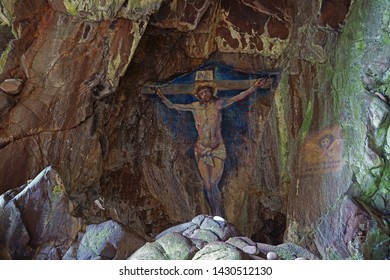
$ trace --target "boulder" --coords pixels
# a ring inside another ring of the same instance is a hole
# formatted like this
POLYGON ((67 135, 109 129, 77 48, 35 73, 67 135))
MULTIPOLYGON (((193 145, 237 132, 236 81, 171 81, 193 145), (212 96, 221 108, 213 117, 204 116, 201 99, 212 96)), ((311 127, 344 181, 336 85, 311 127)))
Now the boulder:
POLYGON ((47 167, 33 180, 19 188, 7 192, 0 197, 0 206, 9 217, 11 223, 8 229, 7 234, 6 241, 11 251, 12 259, 23 259, 27 258, 36 259, 61 259, 82 226, 82 220, 71 215, 73 207, 67 196, 61 177, 52 167, 47 167))
POLYGON ((7 233, 9 228, 10 222, 8 215, 4 212, 3 208, 0 207, 0 260, 12 259, 8 248, 7 241, 7 233))
POLYGON ((127 259, 130 260, 169 260, 169 256, 166 253, 163 247, 158 243, 154 242, 150 243, 148 242, 127 259))
POLYGON ((159 239, 155 242, 146 244, 133 254, 129 259, 132 260, 186 260, 191 259, 198 250, 193 244, 190 239, 185 237, 178 233, 173 232, 159 239))
POLYGON ((171 227, 158 235, 155 242, 147 243, 134 253, 129 259, 134 260, 208 260, 227 259, 231 260, 242 259, 263 259, 257 256, 260 252, 256 243, 247 237, 241 236, 235 227, 222 218, 204 215, 200 215, 195 217, 192 221, 171 227))
POLYGON ((213 242, 207 245, 198 252, 194 256, 193 260, 248 260, 249 258, 246 254, 238 249, 232 245, 222 242, 213 242))
POLYGON ((251 240, 250 238, 242 236, 239 236, 231 238, 225 242, 234 246, 248 254, 253 255, 257 255, 261 252, 260 251, 256 246, 256 243, 251 240))
POLYGON ((145 243, 145 240, 115 221, 110 220, 99 224, 88 225, 79 245, 76 258, 80 260, 99 259, 107 259, 111 260, 116 259, 125 259, 128 257, 138 249, 145 243))
POLYGON ((314 260, 318 260, 319 258, 308 250, 296 244, 290 243, 282 243, 284 244, 277 245, 274 249, 273 251, 277 254, 278 257, 282 259, 289 260, 300 258, 310 259, 314 260))
POLYGON ((170 228, 162 232, 156 236, 156 240, 157 239, 174 232, 179 233, 190 238, 193 238, 208 241, 215 241, 219 240, 224 241, 228 240, 231 237, 239 235, 238 231, 235 227, 228 223, 222 218, 209 216, 205 215, 198 215, 189 222, 177 225, 170 228))

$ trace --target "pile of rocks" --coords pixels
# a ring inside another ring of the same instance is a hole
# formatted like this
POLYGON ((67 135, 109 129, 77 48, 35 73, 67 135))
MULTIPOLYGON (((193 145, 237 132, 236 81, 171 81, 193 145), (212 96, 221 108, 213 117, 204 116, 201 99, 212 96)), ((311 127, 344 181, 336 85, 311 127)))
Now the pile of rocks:
POLYGON ((7 79, 0 83, 0 117, 16 104, 16 100, 14 96, 19 94, 21 91, 23 87, 23 81, 19 79, 7 79))
POLYGON ((262 260, 267 259, 271 260, 282 259, 319 259, 315 255, 303 248, 297 245, 289 243, 276 246, 260 243, 256 243, 249 238, 241 235, 235 227, 227 222, 222 218, 217 216, 213 217, 204 215, 199 215, 190 222, 178 225, 167 230, 158 235, 155 242, 147 243, 133 254, 129 259, 132 260, 262 260))

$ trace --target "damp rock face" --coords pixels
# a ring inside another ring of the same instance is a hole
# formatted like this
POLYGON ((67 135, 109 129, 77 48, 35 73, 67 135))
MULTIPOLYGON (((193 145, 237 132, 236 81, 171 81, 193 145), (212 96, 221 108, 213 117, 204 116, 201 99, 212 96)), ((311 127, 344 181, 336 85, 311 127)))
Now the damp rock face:
MULTIPOLYGON (((182 75, 192 73, 209 62, 227 66, 248 76, 255 73, 274 75, 276 82, 268 95, 257 94, 224 111, 222 119, 223 133, 228 154, 220 186, 224 202, 225 218, 244 234, 257 242, 272 245, 292 243, 331 257, 324 248, 324 241, 316 238, 317 224, 323 232, 331 228, 321 223, 346 194, 377 214, 373 220, 390 222, 389 162, 390 140, 389 125, 389 79, 388 8, 382 0, 365 1, 361 0, 283 1, 254 0, 222 1, 167 0, 129 1, 122 0, 104 1, 25 0, 21 1, 1 1, 0 6, 0 30, 0 84, 6 81, 21 81, 22 87, 13 83, 14 91, 4 86, 0 93, 0 194, 7 194, 9 203, 22 191, 19 187, 51 165, 60 173, 76 219, 84 219, 86 225, 98 225, 111 219, 128 229, 134 229, 145 238, 153 238, 166 229, 185 222, 200 214, 210 213, 194 156, 193 146, 196 139, 195 123, 189 112, 174 112, 164 107, 156 96, 141 94, 144 85, 150 83, 165 84, 182 75), (94 207, 97 198, 102 205, 94 207)), ((14 257, 36 257, 29 246, 39 247, 40 256, 62 257, 72 240, 57 251, 42 247, 47 241, 25 235, 31 229, 19 224, 20 244, 13 247, 14 257)), ((208 242, 218 242, 226 232, 214 232, 200 227, 191 232, 192 238, 202 238, 208 242)), ((105 250, 87 258, 110 258, 119 253, 109 246, 105 250)), ((194 100, 191 95, 170 97, 177 103, 194 100)), ((385 255, 362 250, 364 258, 378 258, 385 255)), ((246 243, 244 252, 258 252, 252 245, 246 243)), ((71 239, 81 241, 84 235, 71 233, 71 239)), ((220 90, 218 97, 226 97, 233 92, 220 90)), ((74 247, 68 255, 75 259, 78 251, 74 247)), ((10 210, 17 224, 18 210, 10 210)), ((343 249, 342 257, 352 257, 343 249)), ((381 230, 380 239, 386 235, 386 230, 381 230)))
POLYGON ((345 196, 332 210, 323 217, 317 227, 316 234, 316 243, 322 255, 327 259, 385 259, 389 253, 389 227, 386 221, 382 218, 376 215, 375 212, 362 202, 358 202, 347 196, 345 196), (338 223, 334 223, 335 220, 341 221, 338 223))

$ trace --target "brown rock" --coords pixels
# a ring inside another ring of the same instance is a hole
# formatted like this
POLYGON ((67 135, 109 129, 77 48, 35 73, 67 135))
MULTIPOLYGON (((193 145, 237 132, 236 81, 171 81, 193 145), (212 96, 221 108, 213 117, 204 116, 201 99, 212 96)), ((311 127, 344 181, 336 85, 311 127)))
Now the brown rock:
POLYGON ((165 29, 170 28, 174 28, 181 31, 187 31, 194 30, 212 2, 207 0, 188 0, 186 1, 180 0, 176 1, 163 1, 160 9, 157 13, 152 16, 151 24, 165 29))
POLYGON ((217 30, 217 34, 216 41, 218 48, 221 52, 235 52, 253 54, 261 54, 265 56, 279 57, 287 46, 288 39, 290 32, 287 22, 283 22, 283 18, 278 15, 275 20, 272 13, 278 13, 274 6, 273 9, 265 8, 261 4, 248 1, 243 6, 240 2, 232 1, 227 2, 222 2, 220 21, 217 30), (245 13, 245 20, 243 21, 241 15, 245 13))
POLYGON ((335 30, 340 30, 349 12, 349 10, 351 6, 352 0, 343 0, 335 2, 335 1, 328 0, 324 0, 322 3, 321 8, 321 12, 320 23, 324 26, 329 26, 335 30))
POLYGON ((22 81, 17 79, 7 79, 0 84, 0 89, 7 93, 12 95, 16 95, 20 93, 22 89, 23 85, 22 81))
MULTIPOLYGON (((13 141, 0 150, 0 157, 10 159, 7 161, 0 161, 0 170, 8 170, 10 171, 3 174, 0 178, 0 193, 5 192, 9 186, 21 185, 24 182, 33 177, 49 164, 55 164, 60 173, 64 174, 63 179, 65 186, 69 192, 80 187, 93 186, 96 182, 96 178, 101 172, 101 153, 99 140, 96 134, 91 134, 93 131, 93 119, 90 118, 79 126, 65 131, 50 131, 39 133, 33 136, 27 137, 13 141), (20 151, 20 156, 17 157, 13 156, 16 150, 20 151), (12 171, 6 166, 13 166, 12 171), (70 172, 70 170, 79 170, 76 172, 70 172), (18 176, 14 175, 17 169, 18 176), (65 157, 69 161, 63 161, 65 157)), ((33 120, 25 120, 26 123, 33 120)))
MULTIPOLYGON (((15 105, 13 113, 4 117, 4 123, 1 127, 0 140, 0 147, 12 145, 13 153, 24 155, 10 159, 17 166, 21 167, 17 174, 12 171, 6 172, 8 178, 2 177, 0 181, 0 193, 10 188, 18 186, 45 167, 48 163, 36 162, 29 167, 25 165, 34 162, 39 157, 48 152, 46 144, 59 145, 53 141, 44 141, 46 147, 42 149, 42 143, 36 142, 33 138, 51 134, 50 138, 56 135, 73 131, 88 122, 93 110, 93 97, 101 99, 111 95, 119 82, 119 77, 123 74, 147 24, 142 20, 136 22, 122 19, 115 20, 112 24, 108 21, 98 22, 86 22, 48 9, 43 13, 42 24, 38 26, 38 31, 32 46, 21 57, 21 69, 26 73, 27 79, 25 83, 26 95, 21 97, 22 101, 15 105), (34 154, 30 152, 23 152, 24 148, 30 151, 37 149, 42 151, 34 154), (22 139, 23 145, 14 145, 17 140, 22 139), (59 33, 64 34, 58 38, 59 33), (22 175, 20 170, 24 170, 22 175)), ((78 138, 77 142, 86 144, 67 146, 68 137, 60 142, 65 145, 51 155, 50 164, 55 164, 60 167, 59 171, 63 174, 67 187, 74 188, 83 188, 91 185, 98 181, 101 168, 102 157, 98 135, 95 127, 84 128, 82 138, 95 138, 91 142, 82 140, 78 138), (91 154, 99 171, 90 173, 92 180, 83 180, 76 183, 70 178, 78 172, 67 172, 79 169, 68 166, 77 163, 89 165, 91 154), (67 150, 79 154, 80 158, 76 161, 64 160, 63 153, 67 150), (61 166, 67 165, 66 170, 62 170, 61 166)), ((0 149, 0 158, 9 158, 8 149, 0 149)))
POLYGON ((0 90, 0 116, 5 115, 8 111, 11 108, 16 104, 16 100, 11 96, 5 93, 0 90))

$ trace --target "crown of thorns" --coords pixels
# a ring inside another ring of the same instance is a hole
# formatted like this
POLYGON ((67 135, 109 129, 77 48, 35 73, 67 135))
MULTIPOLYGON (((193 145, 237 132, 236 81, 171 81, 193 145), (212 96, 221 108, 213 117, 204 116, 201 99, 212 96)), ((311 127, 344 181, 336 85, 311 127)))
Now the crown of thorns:
POLYGON ((195 86, 195 89, 193 93, 196 97, 198 95, 199 91, 203 89, 207 89, 211 92, 213 96, 216 96, 217 92, 216 84, 214 82, 210 82, 206 81, 208 82, 197 82, 195 86))
POLYGON ((196 72, 195 81, 195 89, 193 93, 196 96, 200 90, 205 89, 209 89, 211 93, 215 96, 217 92, 216 85, 214 81, 213 72, 212 70, 201 70, 203 71, 198 71, 196 72))

